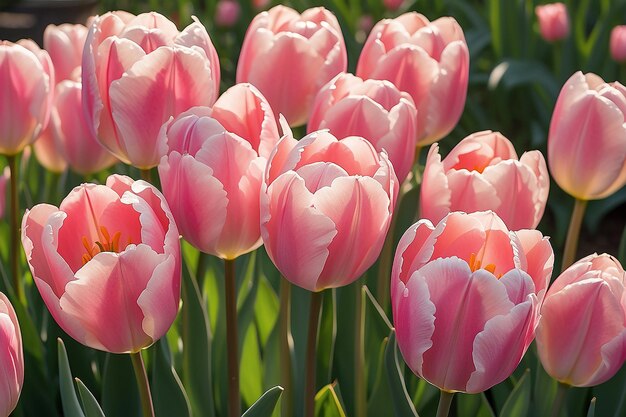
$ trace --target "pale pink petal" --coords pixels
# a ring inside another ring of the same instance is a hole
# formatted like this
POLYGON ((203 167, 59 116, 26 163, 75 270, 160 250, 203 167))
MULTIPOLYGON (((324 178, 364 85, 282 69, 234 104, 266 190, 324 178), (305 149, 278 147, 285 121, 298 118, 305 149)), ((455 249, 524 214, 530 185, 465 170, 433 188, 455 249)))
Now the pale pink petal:
POLYGON ((515 232, 521 245, 521 249, 526 259, 527 264, 526 271, 533 280, 535 287, 535 291, 538 296, 540 301, 543 300, 544 295, 550 281, 554 264, 554 255, 552 247, 547 237, 544 237, 538 230, 522 230, 515 232))
POLYGON ((155 268, 153 273, 145 288, 137 300, 137 304, 142 310, 144 317, 142 324, 143 331, 153 340, 158 340, 168 331, 172 324, 173 319, 177 315, 180 299, 180 273, 176 273, 176 257, 170 254, 166 259, 161 261, 155 268))
POLYGON ((434 143, 430 148, 425 165, 420 192, 420 217, 425 218, 436 224, 450 211, 452 195, 451 191, 448 185, 448 179, 444 170, 438 144, 434 143))

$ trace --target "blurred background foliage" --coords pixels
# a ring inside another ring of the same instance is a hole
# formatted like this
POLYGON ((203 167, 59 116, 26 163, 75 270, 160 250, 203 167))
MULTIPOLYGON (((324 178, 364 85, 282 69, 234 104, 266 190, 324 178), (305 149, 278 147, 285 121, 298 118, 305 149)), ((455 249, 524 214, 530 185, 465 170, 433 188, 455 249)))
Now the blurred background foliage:
MULTIPOLYGON (((610 28, 626 22, 626 0, 565 0, 571 20, 571 35, 562 42, 548 43, 540 37, 534 10, 539 0, 406 0, 397 10, 388 10, 380 0, 295 0, 282 3, 299 10, 321 5, 333 11, 341 23, 348 51, 350 71, 354 71, 363 44, 371 27, 379 20, 415 10, 432 20, 442 16, 454 16, 464 29, 471 56, 469 89, 464 114, 455 130, 439 143, 444 154, 469 133, 487 129, 500 131, 513 142, 519 154, 535 148, 545 153, 551 115, 561 86, 575 71, 594 72, 608 81, 626 82, 626 68, 612 61, 608 51, 610 28)), ((319 346, 317 411, 319 416, 354 416, 356 374, 366 380, 368 416, 434 416, 439 392, 406 369, 395 344, 388 301, 377 302, 377 264, 357 283, 324 294, 319 346), (359 299, 364 313, 365 369, 354 369, 355 305, 359 299)), ((157 416, 225 416, 226 403, 226 352, 222 262, 198 252, 184 243, 183 310, 166 338, 147 351, 157 416)), ((21 269, 27 284, 27 308, 16 305, 20 317, 26 357, 26 381, 16 416, 90 416, 99 414, 80 410, 71 375, 85 383, 79 386, 80 402, 87 411, 84 386, 91 391, 107 416, 139 416, 139 405, 131 366, 127 357, 93 351, 74 342, 58 328, 44 307, 23 260, 21 269), (56 337, 63 337, 70 362, 58 350, 56 337)), ((246 410, 264 393, 280 383, 279 328, 279 275, 262 248, 237 260, 242 399, 246 410)), ((233 85, 240 48, 248 25, 256 14, 278 3, 240 0, 241 13, 235 25, 224 27, 215 22, 216 0, 101 0, 99 11, 123 9, 135 13, 156 10, 168 16, 182 29, 195 14, 207 28, 221 59, 222 91, 233 85)), ((556 384, 543 371, 532 346, 514 375, 482 395, 457 395, 451 414, 461 417, 482 416, 547 416, 556 393, 556 384)), ((588 206, 578 259, 592 252, 609 252, 626 264, 625 245, 619 245, 626 222, 626 189, 588 206)), ((30 207, 42 201, 57 205, 70 189, 86 180, 103 182, 109 173, 116 172, 139 178, 138 171, 121 164, 88 179, 72 173, 48 174, 32 157, 21 159, 20 207, 30 207)), ((624 369, 610 381, 594 389, 572 389, 561 417, 593 415, 592 397, 599 397, 594 412, 601 417, 626 416, 626 373, 624 369)), ((293 338, 295 417, 301 414, 309 293, 293 286, 291 315, 293 338)), ((549 201, 540 230, 551 237, 558 266, 573 200, 552 183, 549 201)), ((418 192, 413 192, 402 204, 395 235, 397 240, 413 219, 418 192)), ((0 290, 10 291, 6 272, 7 244, 0 245, 2 282, 0 290)), ((8 242, 8 223, 0 220, 0 242, 8 242)), ((271 391, 265 400, 276 401, 279 392, 271 391)), ((422 165, 427 152, 422 152, 422 165)))

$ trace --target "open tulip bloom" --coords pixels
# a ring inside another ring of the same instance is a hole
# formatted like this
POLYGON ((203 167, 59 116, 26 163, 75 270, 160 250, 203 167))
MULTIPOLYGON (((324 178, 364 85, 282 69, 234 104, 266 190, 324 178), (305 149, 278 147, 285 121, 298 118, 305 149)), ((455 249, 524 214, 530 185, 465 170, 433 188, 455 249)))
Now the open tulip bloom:
POLYGON ((0 293, 0 382, 0 416, 8 416, 17 405, 24 379, 24 362, 21 333, 16 313, 7 297, 2 293, 0 293))
POLYGON ((392 310, 399 348, 406 362, 413 372, 444 391, 476 393, 484 391, 507 378, 516 368, 533 339, 541 305, 553 269, 553 250, 548 240, 537 230, 523 230, 510 233, 500 218, 493 212, 479 212, 468 214, 453 211, 435 226, 427 220, 421 220, 408 229, 399 242, 394 261, 391 282, 392 310))

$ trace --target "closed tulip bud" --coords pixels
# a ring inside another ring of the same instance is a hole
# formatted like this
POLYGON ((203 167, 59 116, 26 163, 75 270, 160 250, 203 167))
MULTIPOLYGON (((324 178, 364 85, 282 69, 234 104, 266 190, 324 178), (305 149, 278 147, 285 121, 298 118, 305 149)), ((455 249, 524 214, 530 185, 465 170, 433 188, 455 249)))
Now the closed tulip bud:
POLYGON ((156 12, 145 13, 135 16, 125 12, 110 12, 95 18, 89 30, 85 46, 82 63, 83 105, 89 127, 101 143, 122 161, 142 169, 148 169, 158 165, 161 156, 157 149, 157 139, 162 123, 193 106, 210 106, 215 102, 219 89, 220 72, 217 54, 206 30, 197 19, 180 33, 172 22, 156 12))
POLYGON ((539 24, 540 33, 543 39, 549 42, 554 42, 566 38, 569 34, 569 19, 566 5, 559 2, 558 3, 554 3, 536 6, 535 11, 539 24))
POLYGON ((48 123, 54 82, 54 73, 46 53, 42 51, 31 41, 27 41, 16 44, 5 41, 0 41, 0 105, 0 154, 9 155, 14 155, 20 152, 37 138, 48 123))
POLYGON ((0 374, 2 377, 2 384, 0 384, 0 416, 9 416, 16 406, 18 402, 23 384, 24 374, 24 361, 21 334, 17 316, 9 300, 4 294, 0 293, 0 374))
POLYGON ((610 39, 610 49, 611 57, 616 61, 620 63, 626 61, 626 25, 621 25, 613 28, 611 32, 610 39))
POLYGON ((537 349, 542 365, 548 374, 562 383, 575 386, 591 386, 599 384, 611 378, 621 367, 626 359, 626 274, 618 260, 606 254, 599 255, 593 254, 578 261, 562 273, 554 282, 547 293, 541 312, 541 318, 537 331, 537 349))
POLYGON ((408 92, 412 97, 418 112, 418 146, 424 146, 444 137, 454 128, 462 113, 466 99, 469 74, 469 52, 462 29, 452 17, 444 17, 431 22, 421 14, 410 12, 393 19, 386 19, 379 22, 370 33, 359 58, 356 75, 364 79, 378 79, 391 81, 399 90, 408 92))
POLYGON ((549 192, 549 176, 543 155, 538 151, 525 152, 519 160, 511 141, 498 132, 484 131, 470 135, 458 143, 448 155, 442 160, 437 144, 432 145, 428 155, 422 181, 420 203, 420 216, 436 224, 451 211, 471 212, 492 210, 501 218, 510 230, 531 229, 536 228, 544 212, 549 192))
POLYGON ((283 276, 292 283, 313 292, 347 285, 353 282, 371 266, 379 255, 389 227, 398 192, 398 181, 385 152, 378 154, 371 144, 361 137, 352 136, 339 140, 326 131, 313 132, 299 141, 295 140, 284 126, 288 133, 281 139, 269 160, 261 197, 261 232, 267 253, 283 276))
POLYGON ((157 189, 144 181, 134 181, 127 177, 115 175, 108 177, 106 185, 84 184, 73 189, 58 207, 47 204, 40 204, 25 212, 22 223, 22 243, 34 281, 48 309, 61 328, 80 343, 96 349, 117 353, 136 352, 152 344, 166 333, 177 315, 180 299, 181 261, 179 233, 166 201, 157 189))
POLYGON ((602 199, 614 193, 626 183, 626 127, 624 123, 626 111, 626 88, 618 82, 607 84, 598 76, 592 73, 585 74, 577 71, 564 85, 558 97, 551 120, 548 141, 548 165, 553 178, 559 186, 569 194, 581 200, 602 199))
POLYGON ((316 97, 307 128, 309 133, 322 129, 329 129, 332 134, 340 139, 349 136, 360 136, 370 141, 377 151, 385 150, 400 181, 405 179, 413 164, 415 149, 417 126, 417 112, 409 93, 401 92, 390 82, 381 80, 363 80, 350 74, 341 73, 322 88, 316 97))
POLYGON ((241 12, 241 8, 238 1, 232 0, 219 0, 216 6, 215 19, 217 25, 225 27, 230 27, 237 23, 241 12))
POLYGON ((261 240, 259 225, 259 195, 267 158, 279 138, 275 117, 267 102, 255 87, 248 84, 238 84, 225 92, 211 109, 199 107, 190 109, 164 125, 160 140, 166 151, 159 166, 159 173, 163 190, 184 238, 201 251, 226 259, 233 259, 260 246, 261 240))
POLYGON ((241 51, 237 67, 237 83, 249 82, 259 89, 269 102, 275 114, 283 114, 291 126, 305 125, 315 95, 319 89, 336 75, 347 69, 347 54, 340 26, 335 16, 323 7, 308 9, 301 14, 288 7, 280 5, 257 15, 248 27, 241 51))
POLYGON ((553 252, 548 240, 535 230, 509 231, 500 218, 492 212, 480 212, 469 214, 453 211, 434 227, 428 220, 421 220, 409 228, 400 240, 394 259, 391 281, 391 291, 393 318, 399 347, 405 361, 414 373, 442 390, 475 393, 484 391, 509 377, 516 368, 533 339, 541 305, 553 267, 553 252))
POLYGON ((47 26, 44 31, 43 40, 44 49, 48 52, 55 69, 55 77, 57 83, 69 79, 75 79, 77 74, 76 68, 81 66, 83 50, 88 30, 84 25, 78 24, 63 24, 58 26, 52 24, 47 26))

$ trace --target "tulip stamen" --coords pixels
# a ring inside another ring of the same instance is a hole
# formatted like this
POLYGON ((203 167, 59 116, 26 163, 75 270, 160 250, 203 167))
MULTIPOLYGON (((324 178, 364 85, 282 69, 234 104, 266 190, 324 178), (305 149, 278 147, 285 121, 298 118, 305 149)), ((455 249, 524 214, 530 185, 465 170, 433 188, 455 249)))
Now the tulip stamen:
MULTIPOLYGON (((84 235, 82 238, 82 243, 87 252, 82 255, 83 266, 97 254, 101 252, 112 252, 117 253, 121 252, 120 244, 119 244, 121 236, 121 231, 115 232, 112 237, 105 226, 100 226, 99 235, 100 240, 95 241, 93 245, 90 244, 88 239, 84 235)), ((127 244, 131 243, 130 236, 127 244)))
POLYGON ((496 266, 494 263, 488 264, 481 268, 482 260, 477 259, 476 253, 471 253, 470 258, 468 262, 471 272, 474 272, 479 269, 483 269, 489 272, 498 278, 498 279, 502 277, 502 274, 495 274, 496 266))

